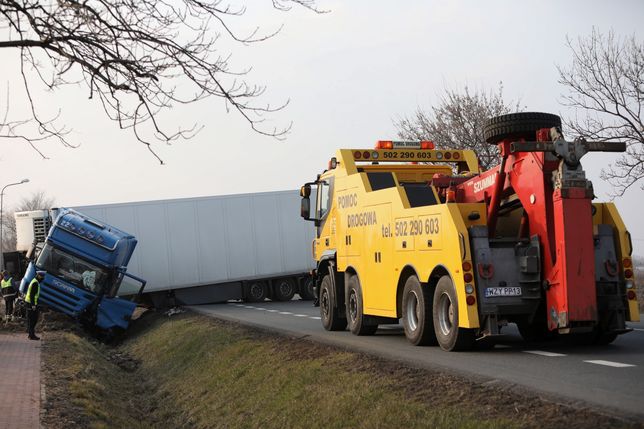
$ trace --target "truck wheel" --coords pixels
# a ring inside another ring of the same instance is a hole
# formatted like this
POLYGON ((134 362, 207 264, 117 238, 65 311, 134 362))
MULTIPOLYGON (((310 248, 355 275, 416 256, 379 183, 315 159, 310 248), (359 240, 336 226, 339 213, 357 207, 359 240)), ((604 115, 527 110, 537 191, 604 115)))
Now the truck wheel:
POLYGON ((547 113, 531 112, 521 112, 493 117, 487 120, 483 129, 485 141, 491 144, 496 144, 502 140, 516 138, 516 139, 523 138, 527 140, 535 140, 537 130, 544 128, 561 127, 561 120, 559 116, 547 113))
POLYGON ((275 300, 282 301, 288 301, 292 299, 296 292, 296 284, 292 279, 288 278, 282 278, 274 281, 273 286, 273 296, 275 300))
POLYGON ((548 330, 545 320, 541 322, 535 321, 534 320, 531 324, 526 321, 518 321, 516 322, 519 332, 523 339, 527 342, 534 342, 547 341, 552 340, 556 338, 558 334, 556 331, 552 331, 548 330))
POLYGON ((591 332, 585 333, 581 333, 569 334, 566 339, 568 343, 575 345, 607 345, 613 342, 617 338, 617 334, 612 332, 607 332, 600 328, 596 328, 591 332))
POLYGON ((267 295, 267 287, 265 283, 260 281, 256 281, 246 284, 245 299, 248 302, 260 302, 264 301, 267 295))
POLYGON ((434 293, 433 308, 433 320, 437 341, 441 348, 447 351, 469 350, 473 347, 475 338, 474 330, 459 327, 458 302, 455 290, 452 281, 449 276, 442 276, 438 282, 434 293))
POLYGON ((364 335, 373 335, 377 330, 379 325, 367 325, 363 311, 363 302, 361 288, 357 275, 352 275, 349 280, 348 285, 348 299, 346 305, 346 318, 348 322, 349 330, 355 335, 363 336, 364 335))
POLYGON ((310 300, 314 299, 314 281, 312 277, 308 276, 301 284, 299 293, 302 300, 310 300))
POLYGON ((416 276, 412 276, 407 279, 404 287, 402 301, 402 317, 405 335, 408 340, 414 345, 420 346, 427 345, 436 345, 437 343, 432 313, 433 305, 433 296, 429 291, 427 287, 423 287, 416 276))
POLYGON ((595 344, 600 345, 607 345, 613 342, 617 338, 618 334, 614 333, 613 333, 599 332, 601 333, 597 333, 597 336, 595 340, 595 344))
POLYGON ((347 325, 347 320, 344 318, 340 318, 338 308, 335 306, 334 295, 331 290, 332 286, 330 277, 327 274, 323 279, 320 288, 320 311, 322 323, 324 328, 329 331, 340 331, 345 329, 347 325))

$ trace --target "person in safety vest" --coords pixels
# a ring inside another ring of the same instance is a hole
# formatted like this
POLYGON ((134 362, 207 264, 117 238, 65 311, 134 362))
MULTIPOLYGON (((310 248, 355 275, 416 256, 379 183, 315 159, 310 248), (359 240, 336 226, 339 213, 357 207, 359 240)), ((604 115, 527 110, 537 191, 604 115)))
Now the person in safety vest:
POLYGON ((14 300, 16 296, 16 291, 13 280, 12 275, 6 270, 2 272, 2 280, 0 281, 0 285, 1 293, 4 299, 5 303, 5 321, 13 320, 14 300))
POLYGON ((26 304, 27 302, 27 312, 28 338, 31 340, 39 340, 40 338, 35 335, 35 329, 39 314, 38 301, 40 294, 40 282, 42 282, 45 277, 46 271, 37 271, 35 276, 29 284, 25 299, 26 304))

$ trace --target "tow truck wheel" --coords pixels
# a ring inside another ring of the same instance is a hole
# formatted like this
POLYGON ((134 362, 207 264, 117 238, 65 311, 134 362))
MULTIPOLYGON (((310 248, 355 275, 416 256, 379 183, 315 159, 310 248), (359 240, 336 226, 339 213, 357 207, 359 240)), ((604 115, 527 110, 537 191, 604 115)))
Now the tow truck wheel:
POLYGON ((600 328, 596 328, 591 332, 583 333, 579 333, 569 334, 566 339, 570 344, 577 345, 607 345, 613 342, 617 338, 617 334, 612 332, 608 332, 600 328))
POLYGON ((473 347, 475 338, 474 330, 459 327, 458 302, 456 292, 451 279, 449 276, 442 276, 438 282, 434 293, 433 312, 433 320, 437 341, 441 348, 447 351, 469 350, 473 347))
POLYGON ((520 112, 493 117, 487 120, 483 129, 485 141, 491 144, 496 144, 505 139, 518 139, 523 138, 529 141, 535 140, 537 130, 544 128, 561 127, 561 120, 559 116, 547 113, 533 112, 520 112))
POLYGON ((533 342, 548 341, 557 338, 557 332, 548 330, 546 320, 535 320, 530 323, 526 320, 520 320, 516 322, 519 333, 526 342, 533 342))
POLYGON ((348 297, 346 305, 346 317, 350 331, 355 335, 363 336, 364 335, 372 335, 378 330, 378 325, 370 325, 366 324, 366 319, 363 312, 363 304, 361 288, 357 275, 352 275, 348 282, 348 297))
POLYGON ((325 275, 323 279, 320 288, 320 294, 319 298, 320 304, 320 311, 322 323, 324 328, 329 331, 340 331, 345 329, 347 325, 347 319, 339 317, 338 307, 336 307, 334 298, 335 294, 332 293, 332 284, 329 275, 325 275))
POLYGON ((600 345, 607 345, 613 342, 617 338, 618 334, 614 333, 599 332, 595 340, 595 344, 600 345))
POLYGON ((296 284, 292 279, 288 278, 283 278, 275 281, 273 285, 273 297, 278 301, 290 301, 296 293, 296 284))
POLYGON ((436 345, 437 343, 432 313, 433 305, 433 296, 430 292, 427 287, 423 287, 415 275, 408 278, 404 287, 402 301, 402 319, 406 338, 414 345, 420 346, 427 345, 436 345))
POLYGON ((309 276, 301 284, 299 293, 302 300, 314 300, 314 282, 313 278, 309 276))

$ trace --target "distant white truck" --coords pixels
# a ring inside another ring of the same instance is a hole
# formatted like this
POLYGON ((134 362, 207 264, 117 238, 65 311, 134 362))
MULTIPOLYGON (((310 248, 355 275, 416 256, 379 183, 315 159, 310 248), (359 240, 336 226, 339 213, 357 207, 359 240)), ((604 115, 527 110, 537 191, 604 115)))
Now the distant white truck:
MULTIPOLYGON (((313 287, 309 274, 314 265, 311 252, 314 231, 299 217, 300 200, 298 191, 272 192, 84 206, 72 208, 99 221, 130 232, 139 240, 128 268, 147 279, 145 294, 157 305, 177 303, 192 304, 219 302, 230 300, 261 301, 267 298, 275 300, 291 300, 296 292, 304 299, 313 299, 313 287)), ((136 286, 123 284, 120 289, 120 295, 137 292, 136 286)))

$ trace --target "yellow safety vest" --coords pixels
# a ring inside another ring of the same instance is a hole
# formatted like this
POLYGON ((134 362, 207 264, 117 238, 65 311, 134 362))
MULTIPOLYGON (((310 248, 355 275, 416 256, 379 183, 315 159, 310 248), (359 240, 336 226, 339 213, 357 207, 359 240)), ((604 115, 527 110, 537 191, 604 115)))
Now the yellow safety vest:
POLYGON ((11 287, 12 285, 12 278, 7 278, 9 279, 3 279, 0 283, 2 289, 11 287))
POLYGON ((28 289, 25 299, 26 302, 33 305, 37 305, 39 296, 40 294, 40 285, 37 279, 35 277, 30 283, 28 289), (35 292, 34 302, 32 303, 30 298, 31 294, 32 288, 35 284, 37 288, 36 294, 35 292))

